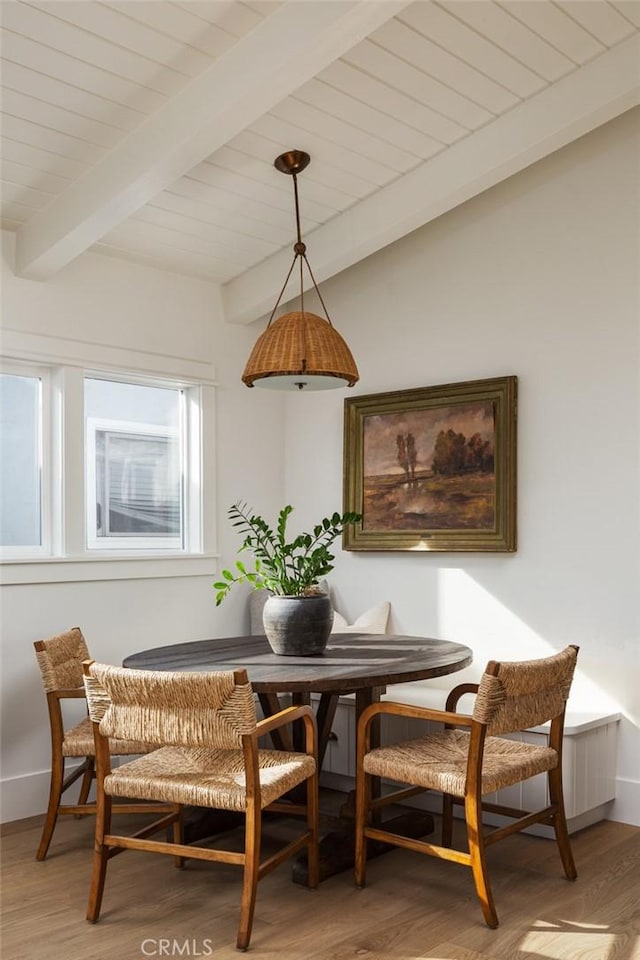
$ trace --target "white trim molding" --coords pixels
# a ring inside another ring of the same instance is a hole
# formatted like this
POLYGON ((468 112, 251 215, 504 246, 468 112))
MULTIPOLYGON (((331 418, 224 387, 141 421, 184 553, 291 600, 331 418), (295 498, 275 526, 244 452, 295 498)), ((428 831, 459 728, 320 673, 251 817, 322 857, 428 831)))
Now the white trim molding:
POLYGON ((640 827, 640 782, 634 780, 618 777, 616 781, 616 797, 608 819, 640 827))
POLYGON ((0 581, 3 586, 30 584, 139 579, 154 579, 203 576, 214 577, 219 555, 211 553, 197 555, 139 556, 89 557, 56 557, 34 560, 5 560, 0 565, 0 581))
POLYGON ((98 368, 105 371, 113 370, 118 372, 159 377, 172 377, 188 383, 197 383, 216 386, 216 369, 209 361, 158 353, 133 350, 110 345, 37 333, 26 332, 4 327, 2 331, 2 354, 8 358, 41 363, 51 366, 60 365, 74 367, 98 368))

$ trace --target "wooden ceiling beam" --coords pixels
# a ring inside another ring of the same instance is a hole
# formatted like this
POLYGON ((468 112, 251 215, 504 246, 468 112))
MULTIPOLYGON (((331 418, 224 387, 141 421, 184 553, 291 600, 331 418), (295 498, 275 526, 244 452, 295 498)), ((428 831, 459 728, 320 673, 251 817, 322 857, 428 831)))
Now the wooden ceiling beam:
POLYGON ((190 170, 407 5, 401 0, 378 2, 346 0, 300 2, 290 0, 279 7, 209 67, 136 128, 130 134, 17 231, 16 270, 19 276, 43 280, 53 275, 177 179, 190 170))

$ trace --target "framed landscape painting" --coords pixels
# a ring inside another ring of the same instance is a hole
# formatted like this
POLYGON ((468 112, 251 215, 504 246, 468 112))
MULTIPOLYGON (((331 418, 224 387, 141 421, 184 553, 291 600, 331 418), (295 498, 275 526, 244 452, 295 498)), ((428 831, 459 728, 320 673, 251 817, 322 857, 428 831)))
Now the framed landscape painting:
POLYGON ((516 454, 517 376, 502 377, 356 397, 345 401, 344 458, 344 509, 361 513, 363 521, 346 529, 342 545, 348 550, 397 550, 511 552, 516 550, 516 454))

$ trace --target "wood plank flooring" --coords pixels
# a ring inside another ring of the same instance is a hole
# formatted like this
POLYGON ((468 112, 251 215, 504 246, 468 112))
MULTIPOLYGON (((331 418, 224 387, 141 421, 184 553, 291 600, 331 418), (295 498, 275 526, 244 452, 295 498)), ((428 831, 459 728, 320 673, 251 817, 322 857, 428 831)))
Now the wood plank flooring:
MULTIPOLYGON (((494 932, 484 926, 468 869, 401 850, 394 851, 370 862, 367 889, 356 890, 351 870, 323 882, 316 892, 291 882, 288 863, 260 882, 250 954, 258 960, 640 960, 640 828, 604 821, 573 836, 572 843, 579 875, 575 884, 565 880, 554 842, 521 834, 490 848, 488 855, 500 925, 494 932)), ((5 960, 139 960, 149 957, 209 957, 226 960, 240 956, 234 946, 240 898, 241 871, 231 866, 191 861, 183 872, 174 869, 172 859, 127 851, 109 864, 102 915, 96 926, 85 921, 94 820, 86 819, 60 818, 47 861, 35 862, 41 818, 10 825, 2 833, 2 955, 5 960)), ((287 834, 288 822, 271 820, 265 826, 265 848, 270 834, 279 840, 287 834)))

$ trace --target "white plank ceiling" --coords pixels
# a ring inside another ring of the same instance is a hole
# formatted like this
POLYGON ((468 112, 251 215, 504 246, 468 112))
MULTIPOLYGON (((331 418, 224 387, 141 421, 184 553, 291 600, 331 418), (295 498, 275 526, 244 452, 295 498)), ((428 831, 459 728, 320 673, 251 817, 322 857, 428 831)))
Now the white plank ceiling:
POLYGON ((262 0, 1 0, 2 131, 2 227, 17 232, 17 270, 22 276, 45 280, 86 249, 222 283, 229 319, 253 320, 266 310, 285 275, 294 238, 292 181, 275 171, 272 160, 285 149, 300 148, 310 152, 313 162, 300 179, 302 226, 314 272, 323 279, 640 102, 640 0, 419 0, 412 2, 297 0, 279 3, 262 0))

